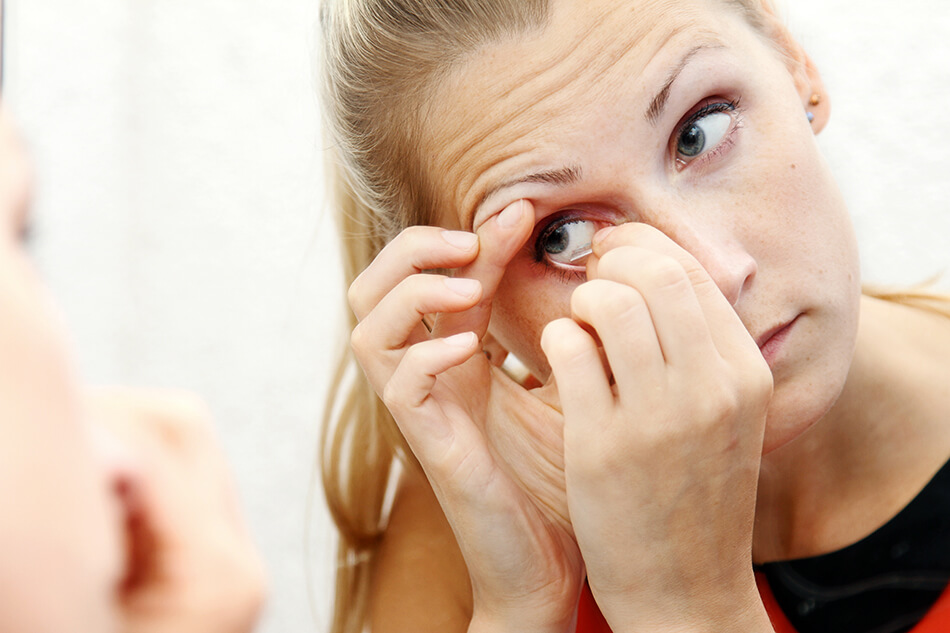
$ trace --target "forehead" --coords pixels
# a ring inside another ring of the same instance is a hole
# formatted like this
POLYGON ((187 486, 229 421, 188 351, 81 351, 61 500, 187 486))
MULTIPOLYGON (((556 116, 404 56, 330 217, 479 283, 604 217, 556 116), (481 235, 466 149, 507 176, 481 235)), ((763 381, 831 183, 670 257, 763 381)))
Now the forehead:
POLYGON ((545 157, 571 161, 563 154, 578 143, 595 144, 602 140, 589 136, 591 117, 596 117, 602 105, 635 93, 649 104, 682 56, 698 46, 723 46, 722 30, 736 16, 721 3, 701 0, 554 0, 549 22, 543 30, 506 41, 488 43, 457 68, 438 88, 429 107, 426 146, 436 149, 427 153, 427 170, 441 194, 440 207, 452 211, 442 224, 457 223, 469 230, 477 203, 513 173, 543 166, 545 157), (564 136, 583 129, 588 137, 568 139, 564 136))

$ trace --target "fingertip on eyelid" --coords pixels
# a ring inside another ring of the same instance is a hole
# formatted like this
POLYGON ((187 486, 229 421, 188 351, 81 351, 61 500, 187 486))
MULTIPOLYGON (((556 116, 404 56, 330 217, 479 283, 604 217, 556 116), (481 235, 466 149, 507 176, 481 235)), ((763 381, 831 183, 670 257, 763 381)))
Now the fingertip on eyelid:
POLYGON ((496 221, 500 227, 507 229, 515 227, 521 219, 527 207, 525 199, 521 199, 511 204, 502 211, 497 217, 496 221))

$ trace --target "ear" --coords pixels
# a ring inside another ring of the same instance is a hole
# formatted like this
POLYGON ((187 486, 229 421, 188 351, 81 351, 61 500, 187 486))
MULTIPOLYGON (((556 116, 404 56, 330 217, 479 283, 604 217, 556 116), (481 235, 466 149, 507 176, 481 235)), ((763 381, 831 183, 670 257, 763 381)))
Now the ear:
POLYGON ((783 58, 791 74, 800 97, 804 113, 813 115, 811 124, 815 134, 819 133, 827 124, 830 117, 831 107, 830 97, 825 87, 820 74, 814 62, 792 35, 782 20, 777 14, 770 0, 756 0, 759 7, 763 34, 770 40, 772 45, 783 58))

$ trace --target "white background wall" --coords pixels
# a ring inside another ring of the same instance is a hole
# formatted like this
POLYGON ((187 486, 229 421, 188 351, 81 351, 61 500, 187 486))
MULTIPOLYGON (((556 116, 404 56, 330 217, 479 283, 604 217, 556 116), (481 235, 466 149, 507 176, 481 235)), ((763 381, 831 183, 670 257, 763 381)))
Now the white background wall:
MULTIPOLYGON (((260 632, 325 631, 331 575, 331 527, 319 507, 309 535, 304 528, 318 424, 332 353, 343 341, 337 324, 343 309, 336 246, 324 207, 318 118, 311 78, 317 0, 85 0, 8 0, 6 98, 27 137, 39 175, 35 253, 73 331, 79 362, 88 380, 187 387, 203 394, 216 413, 224 446, 232 460, 251 527, 270 566, 273 594, 260 632), (315 572, 311 590, 306 581, 306 569, 315 572), (316 597, 311 615, 307 593, 316 597)), ((947 269, 950 260, 950 7, 945 0, 784 0, 792 28, 822 68, 834 103, 832 122, 821 140, 854 212, 868 280, 888 282, 917 281, 947 269)))

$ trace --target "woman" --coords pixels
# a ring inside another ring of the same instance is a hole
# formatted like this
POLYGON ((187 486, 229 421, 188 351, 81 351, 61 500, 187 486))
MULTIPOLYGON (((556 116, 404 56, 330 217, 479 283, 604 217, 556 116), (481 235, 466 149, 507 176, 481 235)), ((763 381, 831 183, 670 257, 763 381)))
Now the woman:
POLYGON ((263 587, 261 564, 237 511, 228 471, 203 407, 190 396, 128 391, 82 392, 73 374, 59 325, 23 247, 29 223, 30 169, 5 111, 0 107, 0 350, 0 503, 0 631, 23 633, 185 633, 247 633, 253 629, 262 603, 263 587))
POLYGON ((555 2, 351 2, 328 5, 324 15, 326 102, 342 174, 341 223, 349 256, 350 304, 357 320, 350 342, 367 380, 356 379, 344 404, 332 403, 323 465, 328 499, 343 536, 335 630, 356 631, 365 619, 373 630, 570 631, 747 630, 895 631, 949 626, 940 597, 950 575, 943 548, 950 506, 940 500, 950 443, 947 382, 950 327, 944 302, 910 294, 889 302, 861 294, 856 246, 845 206, 814 140, 831 114, 819 73, 764 0, 555 2), (495 367, 510 351, 532 375, 519 385, 495 367), (411 462, 403 472, 390 511, 385 501, 392 456, 411 462))

